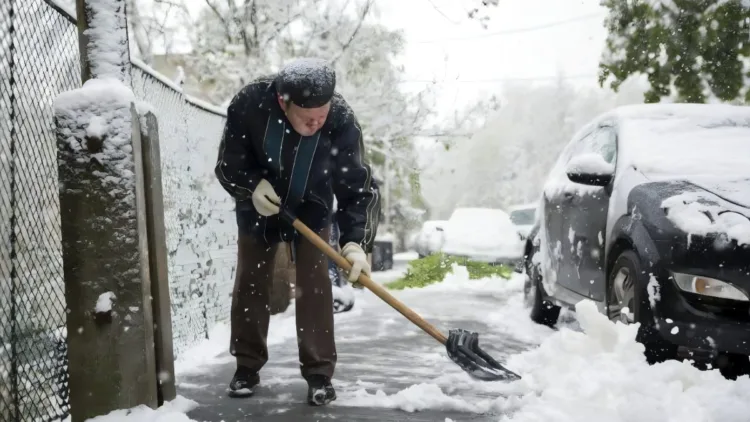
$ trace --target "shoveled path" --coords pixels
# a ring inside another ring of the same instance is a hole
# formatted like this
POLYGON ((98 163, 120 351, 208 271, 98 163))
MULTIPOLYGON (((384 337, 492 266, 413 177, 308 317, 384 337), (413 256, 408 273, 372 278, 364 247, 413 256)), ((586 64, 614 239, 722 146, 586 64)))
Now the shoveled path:
MULTIPOLYGON (((282 340, 269 347, 270 360, 261 373, 261 385, 253 398, 235 399, 227 397, 226 388, 234 370, 233 358, 225 353, 219 362, 192 375, 181 375, 178 380, 178 393, 201 404, 188 415, 197 421, 277 421, 281 422, 337 420, 350 421, 498 421, 500 414, 485 405, 498 395, 464 375, 445 355, 444 348, 411 324, 370 292, 357 292, 355 307, 349 312, 336 315, 336 335, 339 361, 334 381, 339 399, 326 408, 312 408, 305 403, 306 385, 299 374, 296 342, 294 338, 293 312, 288 312, 271 322, 271 336, 282 336, 282 340)), ((424 289, 396 293, 398 297, 441 329, 459 327, 479 331, 481 345, 502 362, 511 354, 517 353, 529 347, 528 339, 518 339, 508 335, 514 331, 498 329, 498 310, 502 313, 507 297, 502 292, 477 289, 435 290, 424 289)), ((375 273, 380 282, 395 275, 375 273)), ((515 309, 507 314, 515 317, 515 309)))

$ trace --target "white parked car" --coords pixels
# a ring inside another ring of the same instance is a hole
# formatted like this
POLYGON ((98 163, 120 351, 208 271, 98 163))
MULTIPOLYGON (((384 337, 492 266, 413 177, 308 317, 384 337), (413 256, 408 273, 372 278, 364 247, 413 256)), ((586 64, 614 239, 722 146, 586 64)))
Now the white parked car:
POLYGON ((508 214, 504 210, 487 208, 459 208, 454 211, 445 228, 445 239, 442 250, 447 255, 466 258, 475 261, 499 264, 517 265, 522 261, 524 249, 524 242, 508 214))
POLYGON ((510 207, 508 211, 512 222, 517 228, 523 239, 526 239, 533 226, 536 219, 536 212, 538 207, 538 203, 528 203, 530 204, 518 205, 510 207))
POLYGON ((423 223, 422 227, 414 242, 414 247, 420 258, 436 253, 440 251, 444 240, 444 227, 447 222, 443 220, 430 220, 423 223))

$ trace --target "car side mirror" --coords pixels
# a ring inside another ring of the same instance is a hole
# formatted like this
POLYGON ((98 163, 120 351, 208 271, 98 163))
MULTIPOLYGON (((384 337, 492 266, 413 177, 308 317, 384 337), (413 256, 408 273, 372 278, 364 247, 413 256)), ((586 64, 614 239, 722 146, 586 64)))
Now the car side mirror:
POLYGON ((576 183, 593 186, 606 186, 612 181, 614 174, 614 166, 603 159, 599 154, 591 153, 587 153, 572 158, 569 162, 566 169, 566 173, 569 180, 576 183))

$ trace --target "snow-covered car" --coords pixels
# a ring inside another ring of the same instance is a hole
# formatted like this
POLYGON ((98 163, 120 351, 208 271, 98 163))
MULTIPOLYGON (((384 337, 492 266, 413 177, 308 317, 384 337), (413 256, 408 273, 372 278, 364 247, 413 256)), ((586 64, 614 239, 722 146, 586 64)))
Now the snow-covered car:
POLYGON ((522 261, 524 249, 524 243, 515 226, 506 212, 500 209, 484 208, 457 208, 452 214, 444 228, 445 238, 442 247, 442 252, 450 256, 465 258, 474 261, 496 264, 505 264, 515 266, 522 261))
POLYGON ((431 255, 440 251, 444 238, 444 228, 447 221, 443 220, 430 220, 424 222, 420 231, 414 241, 414 248, 420 258, 431 255))
POLYGON ((526 239, 533 226, 535 221, 536 211, 538 207, 538 203, 530 203, 528 204, 518 205, 509 207, 508 212, 511 220, 524 240, 526 239))
POLYGON ((534 321, 553 326, 562 307, 572 308, 577 302, 588 298, 611 319, 640 324, 637 340, 644 344, 650 363, 678 357, 686 353, 692 357, 725 355, 721 362, 750 355, 750 108, 726 105, 657 104, 620 107, 598 117, 573 136, 551 171, 543 189, 539 219, 526 245, 525 267, 528 275, 524 293, 534 321))

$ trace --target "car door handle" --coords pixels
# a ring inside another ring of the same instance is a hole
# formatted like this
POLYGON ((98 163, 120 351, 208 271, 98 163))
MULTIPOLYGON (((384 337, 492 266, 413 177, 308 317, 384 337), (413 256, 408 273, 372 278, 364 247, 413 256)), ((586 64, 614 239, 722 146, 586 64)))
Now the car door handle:
POLYGON ((569 192, 565 192, 563 196, 566 201, 572 201, 577 196, 573 193, 569 192))

